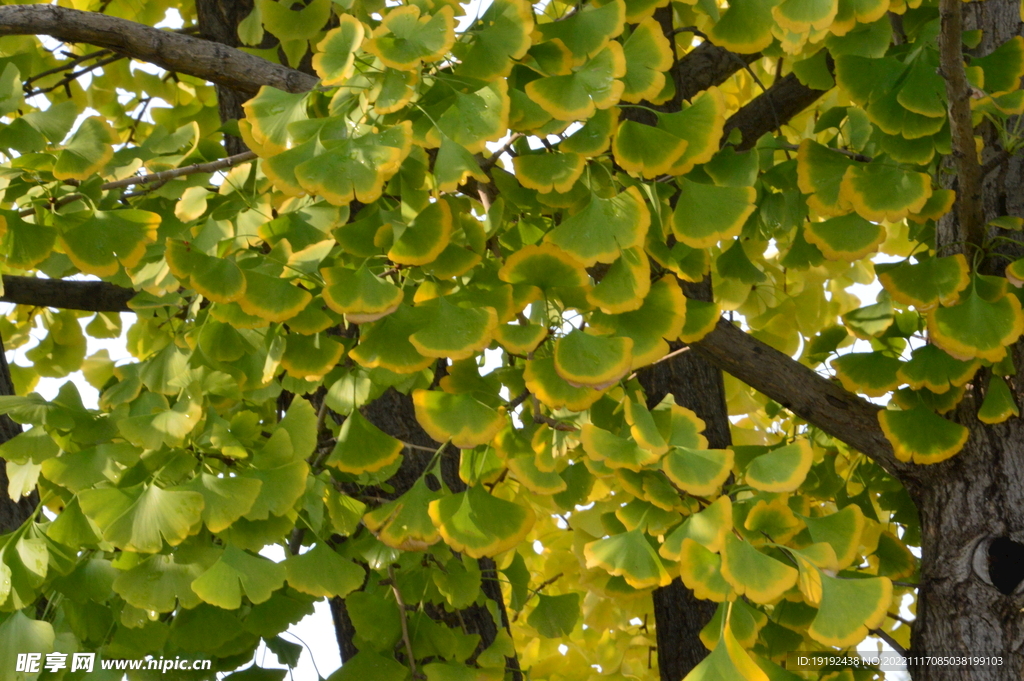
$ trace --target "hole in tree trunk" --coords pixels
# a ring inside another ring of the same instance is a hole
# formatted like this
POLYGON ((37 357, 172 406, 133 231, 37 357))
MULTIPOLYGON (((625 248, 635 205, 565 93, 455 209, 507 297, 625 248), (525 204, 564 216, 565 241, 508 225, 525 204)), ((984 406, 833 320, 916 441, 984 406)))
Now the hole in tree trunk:
POLYGON ((1014 593, 1018 586, 1024 579, 1024 544, 1014 541, 1007 537, 999 537, 992 540, 988 548, 989 568, 989 575, 992 585, 1002 593, 1008 595, 1014 593))

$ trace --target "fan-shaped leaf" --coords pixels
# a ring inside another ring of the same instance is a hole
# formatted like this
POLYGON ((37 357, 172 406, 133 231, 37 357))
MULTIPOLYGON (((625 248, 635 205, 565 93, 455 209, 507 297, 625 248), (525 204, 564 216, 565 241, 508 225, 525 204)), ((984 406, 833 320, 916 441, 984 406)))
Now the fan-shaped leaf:
POLYGON ((660 456, 652 451, 642 449, 634 442, 597 427, 592 424, 583 424, 580 439, 587 454, 611 468, 625 468, 633 471, 637 471, 646 466, 654 464, 659 460, 660 456))
POLYGON ((755 209, 756 191, 751 187, 722 187, 694 182, 686 178, 680 178, 681 191, 672 219, 673 232, 680 241, 693 248, 705 248, 715 245, 720 241, 738 236, 746 219, 755 209))
POLYGON ((773 450, 757 457, 746 467, 745 479, 748 484, 756 489, 769 492, 793 492, 804 482, 813 460, 813 453, 809 443, 805 440, 800 440, 793 443, 773 450))
POLYGON ((676 340, 683 328, 687 307, 687 303, 675 277, 666 276, 653 283, 642 305, 635 310, 614 315, 596 312, 591 315, 590 323, 594 333, 607 333, 631 339, 633 343, 633 368, 637 369, 664 357, 669 351, 667 340, 676 340))
POLYGON ((1010 418, 1020 415, 1019 409, 1005 379, 1000 376, 993 374, 990 378, 987 390, 982 404, 978 411, 978 419, 984 423, 991 424, 1000 423, 1010 418))
POLYGON ((722 575, 738 594, 743 595, 755 603, 769 603, 776 600, 784 593, 796 585, 798 573, 795 569, 759 551, 748 543, 737 538, 731 534, 727 534, 721 553, 722 557, 722 575))
POLYGON ((265 558, 255 556, 232 546, 228 546, 214 565, 192 582, 192 589, 203 601, 227 610, 234 610, 240 607, 243 594, 254 604, 263 603, 271 597, 272 593, 283 586, 287 571, 284 564, 275 563, 265 558))
POLYGON ((896 222, 905 218, 908 214, 919 212, 932 194, 931 179, 927 174, 902 169, 892 163, 872 163, 865 165, 852 165, 847 169, 840 186, 840 196, 851 205, 858 214, 867 220, 896 222))
POLYGON ((828 219, 822 222, 810 222, 804 232, 806 240, 818 247, 829 260, 844 260, 848 262, 854 262, 877 250, 886 237, 885 229, 880 225, 869 221, 855 214, 851 214, 828 219))
POLYGON ((376 56, 388 67, 400 70, 408 70, 417 66, 421 61, 432 62, 442 59, 455 42, 454 12, 450 6, 444 5, 435 14, 422 16, 418 5, 405 5, 393 8, 387 13, 379 26, 374 30, 372 39, 366 42, 364 50, 376 56))
POLYGON ((721 551, 727 534, 733 532, 733 508, 731 500, 727 495, 723 495, 705 509, 692 515, 666 537, 660 551, 661 555, 672 560, 682 560, 682 543, 688 538, 710 551, 716 553, 721 551))
POLYGON ((586 387, 602 390, 614 384, 628 372, 631 366, 631 356, 632 340, 628 338, 595 336, 576 329, 556 341, 554 352, 554 367, 559 376, 574 387, 586 387))
POLYGON ((403 446, 400 441, 388 435, 369 422, 358 410, 354 410, 344 422, 337 438, 337 443, 325 463, 345 472, 356 474, 379 471, 395 462, 401 453, 403 446))
POLYGON ((284 563, 287 583, 294 589, 318 598, 327 597, 344 597, 362 585, 366 575, 365 571, 350 560, 343 558, 325 544, 318 542, 314 548, 303 554, 290 556, 284 563))
POLYGON ((902 411, 884 410, 879 412, 878 417, 883 431, 893 447, 894 453, 899 460, 906 462, 912 461, 922 464, 941 462, 957 454, 963 447, 969 436, 968 429, 957 423, 944 419, 928 409, 919 407, 902 411))
POLYGON ((953 388, 962 386, 971 380, 980 366, 980 361, 964 361, 953 358, 933 344, 928 344, 914 350, 910 361, 902 364, 897 372, 899 380, 908 384, 915 390, 926 388, 933 393, 942 394, 953 388))
POLYGON ((818 611, 808 630, 808 636, 826 646, 846 647, 857 644, 867 636, 868 631, 879 627, 886 615, 892 599, 892 582, 886 577, 855 579, 841 579, 821 574, 822 596, 818 611))
POLYGON ((646 18, 637 25, 624 44, 624 52, 626 60, 626 74, 623 80, 625 87, 622 97, 624 101, 635 103, 655 98, 662 90, 665 84, 665 72, 672 66, 674 59, 672 48, 659 23, 652 18, 646 18))
POLYGON ((468 358, 480 351, 490 343, 498 323, 497 315, 493 309, 488 307, 465 308, 449 303, 446 297, 442 297, 437 305, 430 306, 431 315, 428 323, 408 339, 420 354, 429 357, 446 357, 456 360, 468 358))
POLYGON ((831 546, 835 553, 837 569, 844 569, 850 566, 857 557, 862 535, 865 527, 865 519, 860 507, 855 504, 849 504, 838 512, 819 517, 807 517, 803 518, 812 539, 815 543, 826 543, 831 546))
POLYGON ((560 377, 555 368, 553 357, 528 360, 524 372, 524 381, 528 390, 543 404, 552 409, 566 408, 577 411, 586 409, 600 398, 603 391, 582 387, 574 387, 560 377))
POLYGON ((534 513, 531 507, 520 505, 491 495, 481 486, 472 486, 465 492, 443 497, 430 503, 429 510, 430 517, 447 544, 453 548, 475 558, 497 555, 518 545, 532 529, 535 519, 534 513))
POLYGON ((1007 346, 1012 345, 1024 332, 1024 315, 1021 311, 1020 301, 1013 295, 1005 295, 994 302, 982 298, 975 286, 953 307, 942 307, 929 311, 927 318, 929 331, 935 344, 955 358, 967 361, 976 358, 997 362, 1005 356, 1007 346))
POLYGON ((504 407, 495 410, 479 402, 468 394, 453 395, 444 392, 427 390, 415 390, 412 395, 417 419, 426 432, 439 443, 449 440, 456 446, 462 448, 470 448, 489 443, 505 424, 504 407))
POLYGON ((679 554, 680 568, 680 577, 685 586, 694 591, 694 595, 698 598, 715 602, 723 602, 733 597, 733 590, 721 574, 721 557, 688 537, 682 540, 681 549, 679 554))
POLYGON ((428 513, 428 508, 431 503, 441 498, 441 493, 431 491, 422 476, 407 492, 394 501, 386 503, 364 516, 363 521, 379 540, 388 546, 404 551, 422 551, 440 540, 440 536, 428 513))
POLYGON ((102 277, 110 277, 117 273, 121 266, 128 268, 135 267, 145 253, 147 245, 155 241, 157 228, 162 219, 156 213, 132 209, 104 212, 97 212, 80 224, 73 225, 57 222, 62 227, 61 242, 66 254, 82 272, 102 277))
POLYGON ((662 467, 667 476, 680 488, 687 493, 698 496, 709 496, 715 493, 730 475, 733 463, 733 453, 729 450, 704 450, 688 449, 676 447, 669 451, 662 463, 662 467))
POLYGON ((103 488, 83 490, 78 497, 83 512, 99 526, 106 541, 123 550, 151 553, 162 551, 165 542, 173 546, 181 543, 200 520, 204 502, 203 495, 193 491, 175 491, 162 489, 154 485, 139 484, 128 488, 103 488))
POLYGON ((959 293, 970 284, 970 271, 965 257, 961 253, 945 257, 932 257, 916 264, 904 263, 892 268, 879 269, 879 280, 889 294, 897 301, 906 305, 912 305, 922 312, 933 309, 939 305, 952 305, 957 301, 959 293))
POLYGON ((424 265, 434 261, 449 244, 452 231, 452 214, 448 202, 441 200, 430 204, 420 212, 412 223, 405 228, 392 246, 387 256, 396 263, 408 265, 424 265))
POLYGON ((545 237, 545 241, 558 247, 572 255, 586 266, 591 266, 598 262, 613 263, 623 250, 642 245, 650 223, 650 215, 642 196, 636 187, 631 187, 612 198, 606 199, 594 194, 584 208, 565 220, 545 237))
MULTIPOLYGON (((624 89, 621 79, 626 74, 626 62, 621 43, 610 42, 598 53, 570 75, 559 75, 543 77, 526 84, 526 94, 554 118, 565 121, 589 119, 597 110, 608 108, 617 104, 624 89)), ((605 7, 611 7, 622 4, 616 0, 605 7)))
POLYGON ((668 585, 672 579, 661 559, 649 542, 645 534, 639 528, 592 542, 584 546, 584 555, 589 568, 600 567, 613 576, 622 576, 630 586, 636 589, 643 589, 668 585))
POLYGON ((355 54, 362 43, 365 31, 362 23, 352 15, 343 14, 338 17, 339 26, 331 30, 317 46, 317 52, 312 59, 312 66, 320 77, 323 85, 328 86, 342 85, 352 76, 354 69, 355 54))

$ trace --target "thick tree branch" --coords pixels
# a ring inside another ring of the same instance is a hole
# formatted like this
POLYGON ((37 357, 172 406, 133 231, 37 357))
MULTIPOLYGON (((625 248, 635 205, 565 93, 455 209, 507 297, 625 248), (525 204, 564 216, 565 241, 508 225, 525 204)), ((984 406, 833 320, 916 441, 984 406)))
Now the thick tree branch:
POLYGON ((955 161, 958 183, 956 200, 960 239, 979 247, 984 239, 985 213, 982 198, 982 173, 975 144, 970 103, 972 91, 966 77, 962 44, 963 25, 961 7, 961 0, 939 0, 941 24, 939 40, 940 72, 944 79, 947 97, 953 157, 955 161))
POLYGON ((67 42, 86 43, 118 52, 135 59, 149 62, 166 69, 195 76, 245 93, 254 93, 264 84, 290 92, 303 92, 313 89, 318 81, 315 77, 227 46, 186 35, 157 29, 134 22, 93 12, 80 11, 52 5, 9 5, 0 7, 0 35, 47 35, 67 42))
POLYGON ((85 281, 50 279, 5 275, 2 277, 4 290, 0 302, 12 303, 31 306, 99 312, 132 312, 126 303, 137 293, 135 290, 100 281, 85 281))
POLYGON ((763 93, 749 102, 727 120, 724 129, 723 142, 733 130, 739 130, 742 136, 741 141, 735 146, 739 150, 751 149, 762 135, 777 129, 819 99, 826 91, 811 88, 801 83, 794 74, 790 73, 774 83, 763 93))
POLYGON ((744 68, 761 57, 760 53, 740 55, 706 41, 677 61, 670 71, 670 76, 674 81, 677 99, 689 100, 708 88, 722 83, 739 70, 744 68))
POLYGON ((771 398, 801 418, 861 452, 878 463, 892 475, 905 479, 913 467, 896 459, 890 444, 882 432, 877 417, 879 407, 851 393, 788 356, 761 342, 722 318, 714 331, 691 347, 718 367, 771 398))

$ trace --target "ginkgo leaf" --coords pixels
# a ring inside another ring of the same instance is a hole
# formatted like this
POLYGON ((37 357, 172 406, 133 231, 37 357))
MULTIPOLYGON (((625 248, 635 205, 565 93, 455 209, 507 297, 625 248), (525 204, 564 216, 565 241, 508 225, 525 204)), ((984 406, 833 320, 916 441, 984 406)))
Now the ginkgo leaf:
POLYGON ((397 373, 407 374, 422 370, 434 362, 435 358, 425 357, 419 353, 408 339, 427 323, 429 312, 421 308, 414 308, 407 305, 401 305, 393 312, 375 322, 369 328, 361 327, 360 340, 358 345, 350 351, 348 356, 365 368, 370 369, 381 367, 397 373))
POLYGON ((155 240, 161 217, 155 213, 133 209, 125 209, 108 212, 96 212, 88 219, 76 225, 62 228, 61 242, 66 254, 82 272, 102 277, 114 276, 121 267, 130 268, 138 264, 145 253, 147 245, 155 240))
POLYGON ((759 551, 750 544, 728 533, 721 551, 722 561, 721 569, 723 577, 737 593, 756 603, 772 603, 784 593, 796 585, 798 573, 794 568, 759 551))
POLYGON ((705 509, 692 515, 666 537, 659 552, 668 559, 678 561, 682 559, 682 544, 688 538, 712 552, 719 553, 724 545, 726 535, 733 531, 733 508, 731 500, 727 495, 723 495, 705 509))
POLYGON ((521 154, 512 159, 516 177, 524 187, 544 192, 568 192, 582 175, 585 165, 583 156, 575 153, 539 153, 537 154, 521 154))
POLYGON ((708 33, 709 38, 714 44, 736 53, 747 54, 761 51, 772 42, 771 28, 775 23, 772 16, 772 8, 776 3, 772 0, 741 0, 730 4, 728 9, 714 25, 708 33))
POLYGON ((238 305, 247 313, 272 322, 283 322, 295 316, 311 302, 313 296, 308 291, 290 283, 287 280, 247 269, 242 271, 246 282, 244 293, 237 301, 238 305))
POLYGON ((919 212, 908 215, 908 219, 918 223, 923 223, 929 220, 937 220, 950 211, 955 203, 956 195, 956 191, 949 189, 933 189, 932 195, 919 212))
POLYGON ((877 629, 885 618, 892 600, 892 582, 885 577, 854 579, 843 579, 821 574, 822 596, 817 614, 807 631, 808 635, 816 641, 827 646, 845 647, 857 644, 865 638, 870 630, 877 629))
POLYGON ((899 384, 898 371, 901 365, 899 360, 879 352, 869 353, 848 353, 831 361, 831 365, 845 388, 852 392, 859 392, 871 397, 878 397, 886 394, 899 384))
POLYGON ((508 353, 523 356, 534 351, 547 336, 547 328, 538 324, 530 324, 524 325, 516 324, 498 325, 494 331, 494 338, 508 353))
POLYGON ((531 359, 527 361, 523 376, 527 388, 544 405, 552 409, 566 408, 577 411, 586 409, 600 398, 604 391, 582 387, 574 387, 562 378, 556 371, 553 357, 531 359))
POLYGON ((732 472, 733 454, 731 450, 717 450, 689 449, 677 447, 669 451, 662 462, 662 469, 675 485, 687 493, 698 496, 711 496, 719 489, 732 472))
POLYGON ((532 508, 511 502, 491 495, 481 485, 476 485, 463 492, 432 501, 429 506, 430 517, 447 544, 454 549, 475 558, 493 556, 515 547, 530 533, 535 521, 535 516, 532 508))
POLYGON ((438 442, 450 441, 456 446, 462 448, 470 448, 489 443, 505 424, 505 409, 501 406, 497 411, 481 403, 468 394, 455 395, 439 391, 425 390, 414 390, 413 395, 416 418, 427 433, 438 442))
POLYGON ((846 171, 840 184, 840 197, 848 202, 861 217, 874 222, 884 221, 897 222, 922 209, 932 194, 931 179, 927 174, 902 169, 890 163, 873 163, 864 165, 851 165, 846 171))
MULTIPOLYGON (((786 543, 796 535, 805 525, 794 513, 789 506, 785 497, 780 495, 769 502, 763 499, 757 502, 750 510, 744 523, 744 529, 766 535, 771 542, 786 543)), ((833 569, 839 569, 833 565, 833 569)))
POLYGON ((757 457, 747 466, 744 478, 747 484, 756 489, 768 492, 793 492, 802 484, 813 462, 813 454, 810 444, 805 440, 799 440, 793 443, 770 451, 757 457))
POLYGON ((652 179, 669 172, 677 164, 687 147, 687 141, 659 128, 642 124, 635 121, 625 120, 618 126, 613 143, 613 152, 616 162, 628 172, 638 174, 647 179, 652 179))
POLYGON ((864 514, 857 504, 850 504, 838 512, 815 518, 807 516, 803 519, 814 543, 827 543, 835 553, 836 569, 842 570, 852 565, 857 556, 857 550, 860 546, 862 535, 864 531, 864 514))
POLYGON ((703 301, 692 298, 686 298, 685 305, 685 322, 677 338, 686 343, 695 343, 699 341, 716 328, 718 322, 721 316, 721 312, 717 304, 713 302, 703 301))
POLYGON ((507 80, 500 79, 468 92, 453 89, 452 96, 433 109, 433 114, 429 120, 425 116, 415 126, 418 136, 429 146, 438 146, 438 135, 447 137, 473 154, 485 153, 487 142, 497 142, 507 133, 511 108, 507 80))
POLYGON ((876 252, 886 237, 886 232, 883 227, 856 214, 852 214, 831 218, 821 222, 809 222, 804 232, 804 236, 808 242, 817 246, 827 259, 851 262, 859 260, 872 253, 876 252))
POLYGON ((262 482, 256 479, 241 477, 219 477, 203 472, 180 489, 200 493, 204 501, 202 512, 202 519, 210 531, 216 533, 224 530, 250 510, 259 494, 262 482))
POLYGON ((192 589, 205 602, 227 610, 235 610, 241 606, 243 594, 254 604, 264 603, 271 597, 272 593, 283 586, 288 571, 284 564, 274 562, 263 557, 254 556, 234 546, 228 546, 214 565, 192 582, 192 589))
POLYGON ((388 546, 404 551, 422 551, 440 540, 440 534, 432 521, 428 512, 428 505, 442 497, 440 491, 436 492, 429 490, 424 477, 420 477, 407 492, 394 501, 386 503, 364 516, 363 521, 369 530, 375 534, 379 540, 388 546))
POLYGON ((403 291, 390 282, 375 276, 366 266, 356 270, 340 267, 322 268, 321 273, 326 283, 322 293, 325 302, 334 311, 345 315, 350 322, 359 324, 375 321, 395 311, 403 299, 403 291))
POLYGON ((8 266, 15 269, 30 269, 47 258, 55 245, 58 233, 54 227, 46 225, 25 222, 16 211, 0 211, 0 251, 3 255, 8 266))
POLYGON ((527 624, 536 629, 539 634, 547 638, 562 638, 570 635, 581 615, 580 608, 580 593, 568 593, 556 596, 538 595, 538 602, 536 606, 527 618, 527 624))
POLYGON ((978 411, 978 419, 984 423, 991 424, 1001 423, 1012 417, 1020 416, 1019 409, 1011 392, 1004 378, 995 374, 991 374, 988 387, 981 406, 978 411))
POLYGON ((395 263, 410 265, 425 265, 436 259, 449 243, 452 231, 452 213, 448 202, 442 200, 430 204, 420 212, 395 241, 388 253, 388 257, 395 263))
POLYGON ((630 427, 630 432, 636 442, 643 448, 649 450, 658 455, 662 455, 668 451, 669 447, 659 429, 657 423, 651 413, 643 403, 628 400, 624 402, 626 420, 630 427))
POLYGON ((284 562, 287 583, 298 591, 320 598, 344 597, 362 585, 366 577, 365 570, 350 560, 344 558, 324 543, 318 542, 314 548, 300 555, 289 556, 284 562))
POLYGON ((588 455, 612 468, 624 468, 634 471, 640 471, 643 467, 657 463, 661 456, 650 451, 642 449, 634 442, 591 424, 583 424, 580 438, 584 449, 588 455))
POLYGON ((450 6, 444 5, 435 14, 422 16, 418 5, 406 5, 390 9, 363 48, 377 57, 388 67, 400 70, 408 70, 423 62, 432 62, 440 60, 448 53, 455 41, 455 31, 454 12, 450 6))
POLYGON ((594 56, 609 44, 610 40, 620 35, 624 29, 625 5, 621 0, 614 0, 605 4, 588 6, 582 10, 559 21, 538 24, 536 28, 545 41, 559 40, 568 49, 578 64, 583 62, 586 58, 594 56))
POLYGON ((878 575, 899 580, 912 576, 917 571, 918 559, 903 542, 890 532, 884 530, 879 537, 878 546, 873 556, 878 559, 878 575))
POLYGON ((813 30, 820 30, 828 28, 832 23, 838 11, 838 0, 784 0, 772 9, 772 16, 782 29, 795 33, 804 33, 813 30))
POLYGON ((658 115, 657 127, 666 131, 686 141, 687 145, 682 155, 669 172, 675 176, 689 173, 696 165, 708 162, 718 152, 726 118, 726 106, 724 96, 717 87, 710 87, 694 99, 690 105, 678 112, 658 115))
POLYGON ((127 488, 100 488, 84 490, 77 495, 83 512, 99 526, 106 541, 123 550, 151 553, 160 552, 164 547, 164 542, 172 546, 180 544, 200 520, 204 502, 203 494, 191 491, 174 491, 143 483, 127 488))
POLYGON ((681 190, 672 219, 673 232, 680 241, 693 248, 705 248, 715 245, 720 241, 738 236, 747 218, 755 209, 756 190, 752 187, 723 187, 695 182, 684 177, 679 179, 681 190))
POLYGON ((928 312, 927 325, 933 342, 953 357, 966 361, 977 358, 997 363, 1005 356, 1007 346, 1014 344, 1024 331, 1024 315, 1021 311, 1020 301, 1014 295, 1004 295, 993 303, 982 298, 975 285, 956 305, 949 307, 939 307, 928 312))
MULTIPOLYGON (((621 44, 616 42, 610 42, 599 52, 570 75, 559 75, 543 77, 526 84, 526 94, 555 119, 566 121, 589 119, 597 110, 606 109, 617 104, 624 89, 624 83, 620 80, 626 73, 626 60, 621 44)), ((613 6, 621 4, 616 0, 605 6, 613 6)))
POLYGON ((641 306, 636 310, 614 315, 608 315, 598 311, 591 315, 591 325, 594 333, 607 333, 633 339, 632 364, 634 369, 647 365, 665 356, 669 351, 668 340, 674 340, 680 336, 685 320, 687 304, 677 280, 670 275, 653 283, 641 306))
POLYGON ((437 304, 430 307, 431 315, 428 323, 408 339, 419 353, 428 357, 447 357, 454 360, 464 359, 474 355, 490 343, 498 324, 497 315, 493 308, 486 307, 468 308, 457 306, 448 301, 446 297, 442 297, 437 304))
POLYGON ((570 135, 559 145, 559 149, 564 152, 577 153, 587 157, 593 157, 604 153, 609 147, 615 129, 619 111, 616 106, 608 109, 596 111, 584 124, 581 128, 570 135))
POLYGON ((531 455, 509 458, 506 463, 509 470, 521 484, 535 494, 542 495, 553 495, 563 491, 568 487, 565 481, 557 472, 542 471, 537 467, 535 457, 531 455))
POLYGON ((531 32, 534 27, 534 19, 530 4, 524 0, 498 0, 490 5, 480 18, 479 23, 471 27, 472 40, 468 49, 461 57, 456 73, 463 77, 487 81, 507 76, 512 69, 513 61, 523 57, 531 45, 531 32))
POLYGON ((325 463, 343 472, 356 474, 376 472, 392 464, 400 456, 403 446, 400 441, 388 435, 367 420, 358 410, 354 410, 343 423, 337 438, 337 442, 325 463))
POLYGON ((266 154, 279 154, 289 149, 291 138, 289 127, 292 122, 307 120, 306 104, 310 93, 288 93, 270 86, 262 86, 256 96, 246 102, 243 106, 246 121, 250 123, 252 136, 266 154))
POLYGON ((345 351, 344 346, 323 333, 308 334, 287 334, 285 351, 281 358, 281 365, 292 377, 309 380, 320 380, 337 365, 345 351))
POLYGON ((960 292, 970 284, 970 270, 963 253, 944 257, 932 257, 916 264, 902 263, 894 267, 878 267, 880 282, 893 299, 905 305, 912 305, 923 312, 933 309, 939 305, 952 305, 957 301, 960 292))
POLYGON ((201 562, 178 562, 178 556, 156 554, 146 558, 118 575, 112 586, 115 592, 135 607, 160 613, 172 612, 179 604, 184 608, 194 608, 202 602, 191 588, 191 583, 210 566, 201 562))
POLYGON ((650 214, 639 190, 635 187, 631 187, 611 198, 604 198, 592 193, 590 200, 583 209, 569 217, 547 234, 545 242, 554 245, 567 252, 588 267, 600 262, 612 263, 619 257, 621 251, 642 245, 650 224, 650 214))
POLYGON ((589 278, 582 262, 551 242, 523 247, 508 257, 498 274, 501 280, 514 284, 527 284, 537 287, 547 294, 558 288, 585 287, 589 285, 589 278))
POLYGON ((666 443, 673 447, 677 447, 689 449, 705 449, 708 444, 707 439, 701 434, 705 428, 705 422, 696 415, 692 410, 675 404, 674 398, 670 393, 651 412, 653 418, 666 443))
POLYGON ((246 280, 241 270, 233 260, 225 258, 215 258, 204 253, 186 243, 168 238, 165 243, 164 256, 171 272, 181 281, 190 283, 197 292, 214 302, 224 304, 239 300, 245 292, 246 280))
POLYGON ((673 581, 665 566, 646 536, 639 528, 592 542, 584 546, 584 554, 588 568, 600 567, 613 576, 622 576, 630 586, 636 589, 666 586, 673 581))
POLYGON ((679 553, 680 577, 684 585, 693 591, 696 597, 702 599, 720 603, 730 599, 733 595, 733 590, 721 574, 721 556, 712 552, 697 542, 687 537, 682 540, 681 548, 679 553))
POLYGON ((112 143, 116 141, 116 136, 106 121, 98 116, 92 116, 83 120, 68 142, 58 154, 52 170, 53 176, 59 180, 75 180, 84 181, 103 167, 113 156, 112 143))
POLYGON ((914 409, 899 411, 889 409, 880 411, 878 416, 883 432, 892 445, 895 455, 900 461, 924 464, 941 462, 957 454, 963 447, 969 436, 969 430, 961 425, 945 419, 925 408, 919 407, 914 409))
POLYGON ((915 390, 926 389, 934 393, 943 394, 953 388, 962 386, 972 379, 980 366, 980 361, 962 361, 952 357, 933 344, 927 344, 914 350, 911 359, 900 366, 898 373, 900 381, 907 383, 915 390))
POLYGON ((672 48, 659 23, 654 18, 646 18, 635 27, 623 46, 626 62, 626 73, 623 79, 625 86, 622 97, 623 101, 635 103, 655 98, 665 86, 665 73, 672 66, 674 59, 672 48))
POLYGON ((808 207, 820 216, 838 216, 847 214, 851 208, 847 199, 841 194, 840 189, 846 172, 854 164, 851 159, 812 140, 804 140, 800 145, 797 152, 797 177, 800 191, 808 195, 808 207))
POLYGON ((769 681, 769 676, 763 671, 735 637, 731 626, 725 626, 722 631, 719 642, 708 656, 703 659, 690 673, 687 677, 693 681, 699 681, 717 679, 734 679, 738 681, 769 681))
POLYGON ((630 338, 597 336, 575 329, 555 342, 554 355, 554 367, 559 376, 574 387, 583 387, 601 390, 611 386, 619 380, 630 370, 632 357, 631 351, 633 343, 630 338))
POLYGON ((328 86, 342 85, 352 76, 354 69, 355 54, 362 43, 365 31, 362 23, 352 15, 343 14, 338 17, 339 26, 329 31, 324 38, 317 46, 317 52, 312 59, 312 66, 320 77, 323 85, 328 86))

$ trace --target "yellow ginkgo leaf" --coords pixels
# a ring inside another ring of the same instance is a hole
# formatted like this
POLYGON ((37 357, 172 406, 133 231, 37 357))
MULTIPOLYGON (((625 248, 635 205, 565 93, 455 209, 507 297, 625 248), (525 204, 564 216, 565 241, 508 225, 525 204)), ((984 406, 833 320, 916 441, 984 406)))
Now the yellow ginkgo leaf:
POLYGON ((489 443, 505 424, 505 410, 503 406, 496 410, 479 402, 469 394, 461 394, 455 395, 433 390, 415 390, 412 395, 417 419, 428 435, 440 443, 449 440, 456 446, 462 448, 470 448, 489 443))

